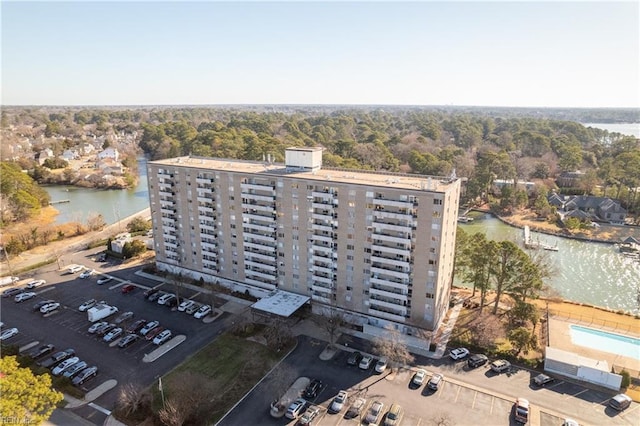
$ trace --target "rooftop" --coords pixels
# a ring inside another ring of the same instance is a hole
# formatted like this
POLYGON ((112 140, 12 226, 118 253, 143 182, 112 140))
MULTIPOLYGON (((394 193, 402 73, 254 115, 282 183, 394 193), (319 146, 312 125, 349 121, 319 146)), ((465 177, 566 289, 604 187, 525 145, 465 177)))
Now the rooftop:
POLYGON ((153 161, 149 164, 185 167, 209 171, 214 170, 271 176, 295 178, 320 181, 326 183, 333 182, 357 184, 372 186, 381 186, 400 189, 422 190, 432 192, 445 192, 458 178, 426 176, 422 175, 385 172, 370 172, 358 170, 324 167, 317 171, 304 171, 287 169, 283 163, 270 163, 259 161, 250 161, 187 156, 153 161))
POLYGON ((288 317, 310 300, 310 297, 280 290, 276 290, 268 296, 261 299, 250 307, 258 310, 284 317, 288 317))

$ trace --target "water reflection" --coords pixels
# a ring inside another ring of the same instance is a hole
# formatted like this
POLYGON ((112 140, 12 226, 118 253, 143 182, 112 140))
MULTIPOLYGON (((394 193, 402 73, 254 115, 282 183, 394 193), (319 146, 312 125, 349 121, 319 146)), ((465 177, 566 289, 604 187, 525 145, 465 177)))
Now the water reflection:
MULTIPOLYGON (((616 246, 610 244, 586 242, 533 232, 531 238, 552 246, 557 244, 558 252, 545 252, 556 268, 558 274, 549 280, 550 287, 562 297, 566 299, 605 307, 617 310, 621 309, 635 313, 640 313, 640 304, 638 297, 640 290, 640 262, 620 254, 616 246)), ((483 215, 470 224, 460 224, 461 228, 469 233, 482 232, 486 233, 489 239, 522 242, 522 230, 506 225, 491 215, 483 215)))

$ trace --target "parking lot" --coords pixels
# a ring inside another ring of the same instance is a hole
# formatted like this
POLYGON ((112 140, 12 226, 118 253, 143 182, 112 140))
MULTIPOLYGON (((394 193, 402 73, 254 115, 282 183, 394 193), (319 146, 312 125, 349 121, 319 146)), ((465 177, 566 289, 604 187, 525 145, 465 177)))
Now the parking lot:
POLYGON ((284 379, 290 385, 298 376, 321 380, 323 384, 318 396, 310 400, 307 406, 313 404, 321 409, 311 424, 320 426, 359 425, 372 401, 381 401, 384 405, 383 415, 394 402, 404 408, 400 425, 432 425, 447 419, 447 424, 466 425, 490 424, 495 425, 516 425, 512 414, 515 397, 525 397, 531 402, 530 424, 544 426, 561 425, 566 417, 576 419, 583 425, 636 425, 640 414, 640 406, 635 403, 623 413, 616 412, 607 407, 608 400, 614 393, 587 388, 573 383, 558 380, 542 388, 532 385, 531 380, 535 373, 515 366, 507 373, 495 374, 486 366, 468 370, 465 362, 454 362, 448 359, 436 360, 418 360, 428 373, 425 383, 433 372, 441 372, 445 379, 437 391, 430 391, 423 385, 416 389, 410 385, 414 370, 402 370, 396 373, 375 374, 372 367, 367 371, 345 364, 350 352, 340 351, 329 361, 321 361, 319 357, 325 343, 309 338, 301 338, 299 346, 219 424, 229 426, 240 424, 293 425, 296 421, 283 418, 273 418, 269 413, 270 404, 285 391, 281 386, 284 379), (350 393, 348 401, 341 413, 333 414, 327 412, 332 400, 342 388, 350 393), (359 417, 349 419, 344 416, 351 403, 360 397, 366 399, 366 404, 359 417))
MULTIPOLYGON (((73 348, 80 359, 98 367, 98 376, 84 383, 83 390, 88 391, 109 380, 115 380, 119 384, 131 382, 148 386, 191 354, 210 342, 220 333, 224 323, 225 314, 213 322, 195 318, 191 315, 146 300, 143 294, 146 289, 158 286, 158 282, 136 276, 133 270, 110 272, 114 279, 102 285, 96 284, 101 275, 96 275, 83 279, 79 278, 79 274, 62 274, 57 271, 42 272, 37 275, 48 283, 33 290, 37 293, 35 297, 21 303, 14 302, 14 297, 1 298, 3 329, 18 327, 19 333, 3 342, 29 348, 49 343, 55 345, 55 351, 73 348), (80 312, 79 306, 89 299, 95 299, 117 307, 118 312, 101 321, 113 322, 120 314, 129 311, 134 313, 133 317, 117 325, 126 329, 136 320, 159 321, 161 326, 170 329, 174 338, 184 336, 184 341, 151 363, 144 358, 159 347, 151 341, 141 337, 125 348, 118 347, 118 343, 125 333, 109 343, 104 341, 102 337, 88 332, 91 323, 86 312, 80 312), (44 315, 33 310, 34 303, 49 299, 54 300, 62 305, 54 311, 44 315), (128 284, 136 286, 133 291, 123 294, 122 287, 128 284)), ((109 391, 95 401, 96 405, 113 408, 117 395, 117 391, 109 391)), ((180 289, 180 296, 204 303, 211 303, 211 298, 186 289, 180 289)), ((80 414, 98 424, 95 413, 85 407, 80 414)), ((159 286, 160 291, 172 292, 173 287, 166 284, 159 286)), ((24 280, 18 284, 24 285, 24 280)))

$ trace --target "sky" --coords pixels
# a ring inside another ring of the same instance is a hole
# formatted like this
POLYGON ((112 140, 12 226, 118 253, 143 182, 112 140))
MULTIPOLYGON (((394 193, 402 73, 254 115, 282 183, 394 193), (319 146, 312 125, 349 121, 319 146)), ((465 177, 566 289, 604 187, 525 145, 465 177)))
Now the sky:
POLYGON ((288 2, 246 1, 222 2, 116 1, 38 2, 1 0, 1 105, 162 105, 277 104, 458 105, 541 107, 640 107, 640 7, 637 1, 614 2, 434 1, 392 2, 374 1, 288 2))

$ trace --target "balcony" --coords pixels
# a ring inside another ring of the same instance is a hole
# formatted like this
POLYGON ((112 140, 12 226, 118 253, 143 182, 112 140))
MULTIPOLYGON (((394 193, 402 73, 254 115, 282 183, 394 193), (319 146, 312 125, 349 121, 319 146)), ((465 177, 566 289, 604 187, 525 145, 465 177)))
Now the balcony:
POLYGON ((402 292, 406 292, 408 288, 408 284, 396 282, 374 277, 370 278, 370 283, 375 286, 382 286, 392 288, 402 292))
POLYGON ((275 281, 271 282, 266 282, 249 278, 245 278, 244 283, 247 284, 260 288, 268 290, 274 290, 276 287, 275 281))
POLYGON ((326 304, 330 304, 332 303, 331 298, 327 297, 326 297, 324 293, 320 293, 314 292, 311 296, 312 300, 322 303, 326 304))
POLYGON ((392 259, 373 255, 371 257, 371 261, 373 262, 377 262, 383 265, 391 265, 399 267, 405 269, 403 270, 408 270, 412 267, 411 266, 409 262, 405 260, 392 259))
POLYGON ((382 307, 395 312, 399 310, 404 310, 406 314, 406 310, 403 301, 398 300, 398 302, 391 300, 385 300, 380 298, 380 296, 373 296, 375 297, 370 297, 369 302, 370 300, 370 306, 382 307))
POLYGON ((397 278, 402 280, 404 279, 408 280, 409 278, 409 272, 403 272, 388 270, 383 268, 377 267, 373 267, 372 266, 371 271, 373 274, 377 274, 381 276, 388 276, 397 278))
POLYGON ((314 244, 312 247, 313 247, 314 253, 315 255, 316 252, 322 256, 324 254, 330 256, 332 256, 334 252, 333 249, 334 248, 317 245, 314 244))
POLYGON ((270 282, 272 281, 275 282, 276 276, 275 272, 274 274, 269 273, 261 272, 248 269, 245 268, 244 272, 246 277, 249 278, 253 277, 255 279, 256 277, 259 278, 266 280, 270 282))
POLYGON ((216 252, 217 250, 217 244, 209 243, 205 242, 201 242, 201 245, 202 249, 211 252, 216 252))
POLYGON ((245 233, 244 242, 248 243, 252 243, 269 246, 270 247, 275 247, 276 239, 274 235, 265 235, 254 233, 248 233, 250 234, 245 233))
POLYGON ((374 242, 371 248, 373 252, 380 252, 381 254, 388 255, 388 258, 395 258, 395 256, 401 256, 407 258, 411 257, 411 248, 406 248, 392 247, 384 245, 378 244, 374 241, 374 242))
POLYGON ((325 265, 325 267, 329 268, 333 268, 334 263, 332 257, 323 256, 315 254, 312 254, 311 258, 315 266, 316 265, 325 265))
POLYGON ((332 193, 328 191, 327 192, 321 191, 312 191, 312 197, 317 198, 327 199, 331 199, 334 198, 335 195, 332 193))
POLYGON ((261 215, 253 213, 243 213, 243 218, 259 222, 261 222, 269 224, 271 223, 275 223, 276 220, 272 215, 266 216, 261 215))
POLYGON ((330 275, 332 275, 334 272, 331 266, 326 266, 318 264, 315 264, 310 268, 310 272, 318 272, 330 275))
POLYGON ((377 235, 383 230, 395 231, 400 232, 411 234, 412 228, 412 224, 397 224, 387 223, 381 220, 376 220, 373 225, 374 227, 374 233, 377 235))
POLYGON ((387 291, 376 287, 369 288, 370 295, 374 295, 378 297, 371 297, 372 299, 381 300, 390 300, 394 301, 397 300, 397 302, 390 302, 396 304, 400 306, 404 306, 404 302, 408 302, 408 296, 403 294, 399 294, 391 291, 387 291))
POLYGON ((413 216, 412 214, 404 213, 400 213, 381 211, 375 211, 374 210, 373 215, 375 219, 381 218, 382 219, 394 219, 408 221, 408 222, 413 221, 413 216))
POLYGON ((373 204, 376 205, 393 207, 400 208, 413 208, 413 202, 405 201, 388 200, 388 199, 375 198, 374 200, 373 198, 373 204))
POLYGON ((334 238, 332 236, 318 235, 315 234, 310 237, 313 242, 324 242, 328 244, 332 244, 334 242, 334 238))
POLYGON ((390 320, 403 323, 407 320, 406 319, 404 315, 400 315, 384 311, 377 308, 371 305, 368 312, 371 316, 372 315, 384 318, 390 320))
POLYGON ((333 227, 330 225, 319 224, 313 223, 311 227, 311 228, 314 231, 327 232, 333 232, 333 227))
POLYGON ((333 288, 322 286, 323 285, 312 284, 312 291, 321 293, 326 294, 331 294, 333 290, 331 289, 333 288))
POLYGON ((373 236, 374 244, 387 243, 393 244, 410 245, 411 235, 403 231, 402 236, 394 235, 396 236, 389 235, 385 235, 380 233, 374 232, 373 236))
POLYGON ((333 285, 333 280, 330 278, 323 277, 315 275, 313 275, 313 278, 312 278, 314 282, 321 283, 329 286, 333 285))
POLYGON ((272 273, 276 271, 276 267, 275 265, 271 265, 259 262, 255 262, 250 260, 245 259, 244 263, 245 267, 250 266, 254 271, 257 270, 253 268, 257 268, 262 269, 267 273, 272 273))
POLYGON ((311 215, 313 219, 321 221, 328 221, 332 219, 333 219, 333 215, 331 212, 324 214, 322 214, 315 212, 311 214, 311 215))
POLYGON ((272 234, 275 239, 275 228, 271 225, 252 223, 245 222, 244 224, 243 222, 243 231, 246 233, 252 234, 251 230, 254 230, 263 232, 268 234, 272 234))
POLYGON ((272 213, 275 211, 275 207, 271 204, 264 204, 266 205, 258 204, 242 203, 242 207, 248 212, 252 210, 266 212, 272 213))
POLYGON ((260 184, 242 183, 241 186, 242 194, 247 196, 260 195, 260 193, 256 194, 253 193, 249 190, 259 191, 263 193, 267 192, 275 196, 275 190, 270 183, 260 184))
POLYGON ((268 255, 275 257, 276 251, 276 247, 260 244, 248 242, 244 243, 245 252, 258 253, 262 252, 263 254, 268 255))

